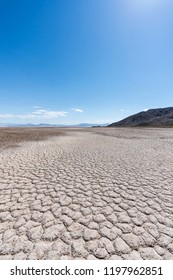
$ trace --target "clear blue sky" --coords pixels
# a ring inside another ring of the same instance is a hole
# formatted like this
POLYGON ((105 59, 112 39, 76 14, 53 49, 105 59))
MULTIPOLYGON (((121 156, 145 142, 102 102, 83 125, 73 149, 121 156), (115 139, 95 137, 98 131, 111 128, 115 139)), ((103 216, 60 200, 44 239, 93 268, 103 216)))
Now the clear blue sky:
POLYGON ((7 0, 0 2, 0 123, 12 122, 21 123, 49 123, 70 124, 84 122, 100 123, 116 121, 134 113, 150 108, 173 106, 173 2, 168 0, 50 0, 7 0))

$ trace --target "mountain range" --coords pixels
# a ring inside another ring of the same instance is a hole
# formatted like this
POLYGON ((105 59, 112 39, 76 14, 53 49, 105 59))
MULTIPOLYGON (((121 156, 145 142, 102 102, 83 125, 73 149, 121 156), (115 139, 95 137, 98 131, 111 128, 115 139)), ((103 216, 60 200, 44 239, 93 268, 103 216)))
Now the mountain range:
POLYGON ((125 118, 117 122, 110 124, 107 123, 103 124, 83 123, 71 125, 63 124, 49 124, 45 123, 35 124, 30 123, 26 124, 6 123, 0 123, 0 127, 80 127, 106 127, 104 126, 111 127, 173 127, 173 107, 168 107, 164 108, 150 109, 146 111, 142 111, 138 113, 125 118))
POLYGON ((108 126, 108 123, 103 124, 99 124, 83 123, 71 125, 63 124, 50 124, 46 123, 34 124, 30 123, 26 124, 7 123, 0 123, 0 127, 79 127, 83 128, 82 127, 103 126, 108 126))

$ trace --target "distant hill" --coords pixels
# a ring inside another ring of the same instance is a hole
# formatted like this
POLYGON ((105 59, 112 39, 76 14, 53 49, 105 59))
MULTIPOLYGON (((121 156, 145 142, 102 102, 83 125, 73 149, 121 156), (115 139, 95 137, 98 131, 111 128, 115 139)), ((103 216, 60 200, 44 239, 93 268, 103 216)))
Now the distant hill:
POLYGON ((83 123, 75 125, 78 127, 90 127, 97 126, 95 127, 100 126, 108 126, 108 123, 102 124, 96 124, 86 123, 83 123))
POLYGON ((173 127, 173 107, 166 107, 168 108, 148 109, 150 110, 140 112, 136 114, 130 116, 120 121, 108 125, 108 127, 138 127, 136 126, 145 127, 163 127, 167 126, 169 127, 173 127))
POLYGON ((71 125, 65 124, 50 124, 46 123, 34 124, 30 123, 26 124, 7 123, 0 123, 0 127, 78 127, 80 128, 96 126, 106 126, 109 124, 107 123, 103 124, 99 124, 83 123, 71 125))

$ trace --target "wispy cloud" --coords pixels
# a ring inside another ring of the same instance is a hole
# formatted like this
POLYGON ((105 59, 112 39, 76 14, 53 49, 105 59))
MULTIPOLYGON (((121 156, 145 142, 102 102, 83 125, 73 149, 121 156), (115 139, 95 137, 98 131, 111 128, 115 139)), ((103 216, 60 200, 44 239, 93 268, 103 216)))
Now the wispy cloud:
POLYGON ((85 112, 81 109, 77 108, 76 109, 72 109, 73 111, 82 113, 85 112))
POLYGON ((145 112, 146 112, 150 109, 146 108, 142 110, 144 111, 145 112))
POLYGON ((52 119, 65 116, 67 115, 67 112, 63 111, 53 111, 41 109, 37 109, 39 110, 36 110, 30 114, 0 114, 0 118, 7 119, 15 118, 24 119, 52 119))
POLYGON ((0 118, 6 119, 15 118, 26 119, 31 118, 34 116, 31 114, 22 115, 16 114, 0 114, 0 118))
POLYGON ((33 106, 34 109, 41 109, 41 107, 39 106, 33 106))
POLYGON ((39 117, 47 119, 50 119, 59 117, 66 116, 67 114, 67 112, 63 111, 53 111, 41 109, 39 109, 37 110, 32 113, 34 117, 39 117))

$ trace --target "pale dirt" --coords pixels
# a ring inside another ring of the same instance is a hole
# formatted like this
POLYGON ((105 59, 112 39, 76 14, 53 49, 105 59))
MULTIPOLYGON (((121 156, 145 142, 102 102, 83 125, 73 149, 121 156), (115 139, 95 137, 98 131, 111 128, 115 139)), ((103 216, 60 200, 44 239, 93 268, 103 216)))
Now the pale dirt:
POLYGON ((129 259, 173 259, 173 129, 139 129, 115 128, 69 129, 27 130, 16 129, 10 130, 0 129, 0 139, 1 143, 0 154, 0 259, 129 259), (59 135, 58 137, 47 137, 59 135))

